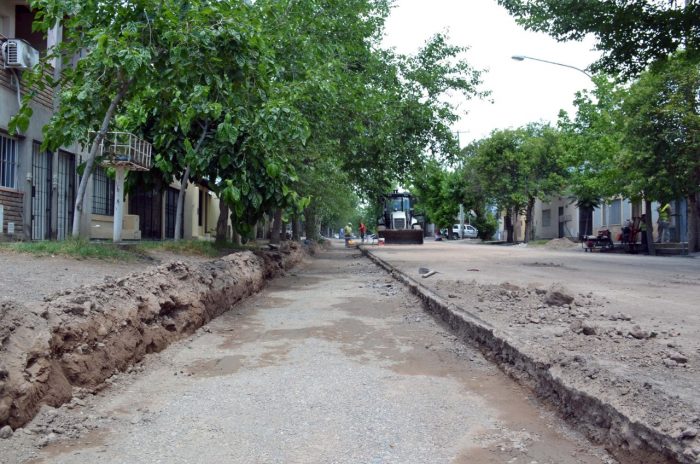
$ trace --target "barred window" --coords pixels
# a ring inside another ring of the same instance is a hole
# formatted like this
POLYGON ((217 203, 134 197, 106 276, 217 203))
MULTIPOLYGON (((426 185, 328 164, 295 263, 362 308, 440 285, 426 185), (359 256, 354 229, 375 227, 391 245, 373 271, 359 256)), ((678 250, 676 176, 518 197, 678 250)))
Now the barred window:
POLYGON ((13 139, 0 134, 0 187, 4 187, 13 189, 17 189, 16 169, 17 171, 17 142, 13 139))
POLYGON ((612 201, 611 201, 609 209, 609 225, 622 225, 622 199, 617 199, 612 201))
POLYGON ((93 214, 97 214, 110 216, 114 216, 114 203, 115 181, 108 176, 104 167, 96 166, 93 173, 93 214))
POLYGON ((551 225, 551 211, 552 210, 548 209, 546 210, 542 210, 542 227, 550 227, 551 225))

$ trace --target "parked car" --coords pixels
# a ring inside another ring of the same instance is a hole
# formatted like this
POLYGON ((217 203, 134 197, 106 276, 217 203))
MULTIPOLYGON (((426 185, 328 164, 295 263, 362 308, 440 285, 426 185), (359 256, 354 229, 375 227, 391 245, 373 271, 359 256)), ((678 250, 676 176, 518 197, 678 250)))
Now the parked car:
POLYGON ((454 224, 451 233, 450 238, 454 239, 458 239, 463 237, 466 238, 477 238, 478 234, 478 230, 473 226, 469 224, 464 224, 464 231, 463 236, 460 232, 460 224, 454 224))

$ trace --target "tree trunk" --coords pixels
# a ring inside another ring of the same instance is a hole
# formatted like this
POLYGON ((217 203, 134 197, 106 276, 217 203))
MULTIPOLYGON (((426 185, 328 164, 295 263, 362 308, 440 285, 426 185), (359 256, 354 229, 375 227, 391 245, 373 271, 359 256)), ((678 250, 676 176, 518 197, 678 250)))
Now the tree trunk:
POLYGON ((237 246, 240 246, 242 243, 242 239, 241 235, 236 228, 237 221, 235 217, 233 212, 231 212, 230 217, 232 225, 232 243, 237 246))
POLYGON ((282 218, 282 209, 274 209, 273 214, 272 223, 270 233, 270 243, 275 244, 280 244, 280 234, 282 218))
POLYGON ((215 241, 222 244, 226 242, 228 238, 227 236, 228 222, 229 209, 227 205, 223 199, 219 199, 219 216, 217 221, 216 232, 216 236, 215 241))
POLYGON ((256 241, 258 237, 257 236, 259 224, 259 221, 253 225, 253 226, 251 230, 251 241, 255 242, 256 241))
POLYGON ((506 243, 514 243, 514 236, 513 238, 514 227, 511 214, 510 208, 504 218, 504 228, 506 235, 506 243))
MULTIPOLYGON (((188 165, 182 178, 180 188, 178 195, 176 213, 174 237, 175 241, 182 239, 181 231, 182 231, 184 200, 185 193, 190 174, 190 166, 188 165)), ((197 154, 206 137, 208 130, 208 122, 206 122, 201 135, 194 150, 197 154)))
POLYGON ((698 200, 698 195, 693 194, 688 196, 687 200, 688 202, 688 224, 687 229, 688 251, 691 253, 700 251, 700 203, 698 200))
POLYGON ((286 241, 287 239, 287 222, 281 221, 280 222, 280 235, 281 241, 286 241))
POLYGON ((647 231, 646 229, 647 241, 647 250, 650 255, 655 255, 655 247, 653 237, 653 232, 652 209, 652 203, 650 199, 645 199, 645 207, 646 215, 645 220, 647 231))
POLYGON ((99 148, 105 136, 117 107, 126 94, 132 82, 132 79, 122 84, 119 91, 112 100, 104 117, 99 131, 96 135, 87 158, 85 168, 79 184, 75 202, 72 229, 72 237, 80 237, 80 225, 83 206, 87 188, 87 184, 92 173, 95 159, 99 148))
POLYGON ((299 216, 295 214, 292 218, 292 240, 297 241, 301 240, 300 239, 300 221, 299 216))
POLYGON ((306 208, 304 213, 305 217, 305 234, 307 239, 315 241, 319 239, 316 224, 316 214, 313 205, 306 208))
POLYGON ((534 232, 533 221, 532 219, 535 201, 535 197, 530 197, 527 204, 526 211, 525 231, 524 238, 525 244, 534 239, 534 232))

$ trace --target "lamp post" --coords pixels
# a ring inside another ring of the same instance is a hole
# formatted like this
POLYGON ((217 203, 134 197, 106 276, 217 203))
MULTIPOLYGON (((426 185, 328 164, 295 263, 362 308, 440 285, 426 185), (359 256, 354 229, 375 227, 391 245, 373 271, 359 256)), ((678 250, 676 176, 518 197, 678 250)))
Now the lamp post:
POLYGON ((527 59, 546 63, 559 66, 570 68, 580 72, 587 76, 590 79, 592 79, 592 76, 584 70, 571 65, 541 59, 523 55, 515 55, 510 58, 517 61, 523 61, 527 59))

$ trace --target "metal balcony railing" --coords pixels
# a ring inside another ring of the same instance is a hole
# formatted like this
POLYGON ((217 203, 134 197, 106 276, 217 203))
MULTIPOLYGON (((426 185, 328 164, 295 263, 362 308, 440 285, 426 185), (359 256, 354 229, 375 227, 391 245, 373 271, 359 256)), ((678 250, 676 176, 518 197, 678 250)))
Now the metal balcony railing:
MULTIPOLYGON (((98 150, 98 156, 102 158, 102 164, 108 166, 123 166, 130 170, 148 171, 152 165, 152 146, 151 144, 128 132, 108 132, 102 141, 98 150)), ((93 138, 95 134, 91 134, 93 138)))

